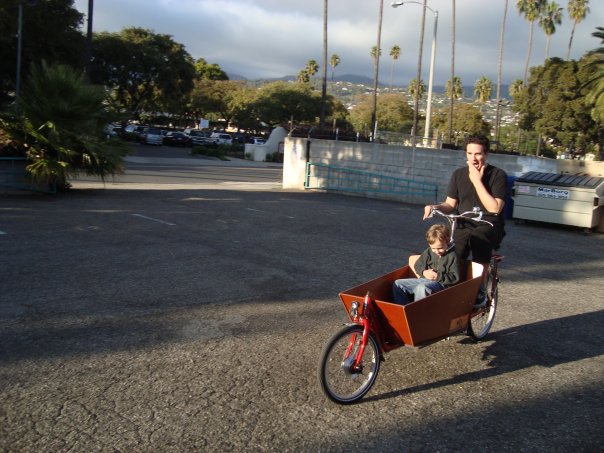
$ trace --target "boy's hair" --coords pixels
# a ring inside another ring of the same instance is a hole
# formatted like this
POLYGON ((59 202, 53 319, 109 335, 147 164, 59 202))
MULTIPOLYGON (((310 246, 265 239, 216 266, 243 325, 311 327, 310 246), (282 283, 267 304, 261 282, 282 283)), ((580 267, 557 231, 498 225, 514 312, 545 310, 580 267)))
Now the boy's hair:
POLYGON ((450 229, 447 225, 441 224, 434 224, 427 230, 426 235, 426 239, 429 244, 433 244, 437 241, 448 243, 451 238, 451 234, 450 229))
POLYGON ((474 136, 470 136, 466 139, 464 149, 468 150, 467 149, 468 144, 475 144, 482 145, 484 153, 488 153, 490 149, 490 142, 488 138, 486 136, 482 135, 472 135, 474 136))

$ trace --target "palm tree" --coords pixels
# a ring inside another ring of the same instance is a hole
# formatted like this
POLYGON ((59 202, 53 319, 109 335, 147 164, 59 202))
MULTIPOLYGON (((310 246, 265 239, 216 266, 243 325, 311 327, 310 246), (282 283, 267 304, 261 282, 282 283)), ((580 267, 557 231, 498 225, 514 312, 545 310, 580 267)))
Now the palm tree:
POLYGON ((39 64, 33 64, 19 101, 20 120, 12 122, 9 132, 13 140, 27 150, 28 156, 33 163, 28 166, 27 170, 36 182, 62 189, 68 187, 67 178, 79 170, 102 178, 121 172, 123 156, 127 153, 127 148, 119 141, 108 140, 103 137, 103 128, 109 123, 120 118, 106 108, 106 93, 104 88, 88 84, 84 73, 63 65, 49 65, 43 61, 39 64))
POLYGON ((576 25, 583 20, 590 11, 590 9, 588 6, 589 0, 569 0, 567 7, 569 13, 569 17, 573 20, 573 25, 570 37, 566 59, 569 60, 570 58, 570 52, 576 25))
MULTIPOLYGON (((452 47, 451 60, 451 76, 450 80, 454 80, 455 76, 455 44, 456 34, 455 30, 456 22, 456 5, 455 0, 452 0, 452 34, 451 43, 452 47)), ((449 116, 448 139, 449 144, 452 138, 453 126, 454 104, 454 96, 452 90, 449 97, 450 104, 449 107, 449 116)))
POLYGON ((309 73, 307 69, 304 69, 300 70, 297 76, 297 82, 300 83, 309 83, 310 81, 310 77, 309 73))
POLYGON ((339 65, 340 61, 340 57, 336 54, 332 54, 330 58, 330 65, 332 68, 332 74, 331 79, 333 83, 334 80, 334 76, 335 68, 339 65))
POLYGON ((379 58, 381 55, 381 34, 382 30, 383 8, 383 0, 379 0, 380 7, 379 10, 378 22, 377 45, 373 47, 371 53, 374 63, 374 75, 373 98, 373 103, 371 121, 372 132, 376 133, 377 117, 377 97, 379 70, 379 58))
MULTIPOLYGON (((604 124, 604 46, 602 46, 588 53, 588 62, 586 66, 589 71, 589 78, 585 85, 588 90, 586 97, 586 102, 593 106, 591 114, 592 118, 599 124, 604 124)), ((601 44, 604 44, 604 27, 596 27, 597 31, 592 33, 592 36, 601 39, 601 44)))
POLYGON ((393 77, 394 65, 396 61, 397 61, 401 54, 401 49, 397 44, 393 45, 390 51, 390 57, 393 59, 391 68, 390 87, 390 91, 392 91, 393 81, 393 77))
MULTIPOLYGON (((421 89, 420 87, 421 77, 421 68, 423 52, 423 45, 425 25, 425 20, 427 5, 427 0, 423 0, 422 7, 422 15, 420 31, 419 50, 418 57, 416 81, 416 93, 419 93, 421 89)), ((414 104, 412 136, 412 145, 413 149, 415 149, 418 125, 419 107, 419 98, 417 95, 414 99, 414 104)))
POLYGON ((502 23, 500 35, 500 41, 498 63, 498 73, 496 93, 496 108, 495 131, 495 139, 499 141, 499 131, 501 103, 501 91, 502 69, 503 56, 504 38, 504 34, 505 30, 508 6, 508 0, 505 0, 504 5, 504 10, 502 19, 502 23))
POLYGON ((323 60, 322 83, 321 108, 320 119, 320 128, 323 129, 325 121, 326 106, 327 90, 327 57, 328 45, 327 34, 328 12, 328 0, 324 0, 323 23, 323 60))
POLYGON ((305 69, 310 77, 314 76, 318 71, 319 70, 319 66, 316 60, 312 59, 307 62, 305 69))
POLYGON ((538 20, 539 25, 543 30, 546 35, 546 60, 550 59, 549 58, 550 41, 551 37, 556 31, 556 25, 560 25, 562 20, 562 13, 563 9, 554 1, 545 4, 545 6, 538 20))
POLYGON ((485 76, 483 76, 477 80, 474 86, 474 94, 476 97, 479 104, 481 104, 481 112, 482 110, 482 106, 491 98, 492 90, 492 81, 485 76))
POLYGON ((419 85, 415 77, 410 82, 407 88, 408 95, 411 95, 414 101, 418 101, 422 98, 424 94, 426 89, 423 80, 420 80, 419 85), (419 86, 419 91, 417 90, 419 86))
POLYGON ((529 31, 527 56, 525 63, 524 79, 525 85, 527 83, 532 43, 534 22, 538 19, 547 0, 517 0, 516 6, 520 15, 524 15, 530 24, 529 31))
POLYGON ((453 80, 453 84, 451 84, 451 79, 447 80, 445 87, 445 91, 447 96, 451 99, 461 99, 463 96, 463 88, 460 77, 454 76, 453 80))
MULTIPOLYGON (((375 62, 378 56, 378 47, 373 45, 370 51, 370 55, 375 64, 375 62)), ((381 49, 379 52, 379 56, 381 56, 381 49)))
POLYGON ((524 82, 520 79, 516 79, 516 80, 512 82, 509 86, 508 91, 509 95, 513 98, 519 94, 521 93, 525 86, 524 82))
MULTIPOLYGON (((521 79, 517 79, 509 86, 508 90, 509 94, 516 103, 516 97, 522 93, 526 86, 525 82, 521 79)), ((522 135, 522 131, 520 127, 518 127, 517 142, 516 148, 519 152, 521 141, 522 135)))

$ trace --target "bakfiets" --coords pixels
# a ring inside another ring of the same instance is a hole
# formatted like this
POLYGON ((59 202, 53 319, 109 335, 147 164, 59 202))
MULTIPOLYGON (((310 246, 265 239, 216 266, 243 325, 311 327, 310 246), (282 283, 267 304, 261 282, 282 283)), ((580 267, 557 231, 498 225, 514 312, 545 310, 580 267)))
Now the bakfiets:
MULTIPOLYGON (((362 398, 374 384, 385 353, 402 346, 422 347, 463 331, 478 340, 486 336, 493 323, 498 299, 498 266, 503 256, 493 254, 486 276, 485 284, 487 296, 484 306, 476 308, 476 300, 483 278, 483 264, 468 262, 467 275, 464 281, 427 297, 403 306, 392 302, 392 284, 396 279, 413 277, 414 273, 408 265, 342 292, 339 296, 351 321, 331 338, 326 345, 321 356, 318 373, 321 387, 327 397, 339 404, 351 404, 362 398)), ((482 212, 476 208, 472 211, 459 214, 445 214, 435 209, 431 212, 449 220, 453 234, 459 218, 491 224, 482 219, 482 212)))

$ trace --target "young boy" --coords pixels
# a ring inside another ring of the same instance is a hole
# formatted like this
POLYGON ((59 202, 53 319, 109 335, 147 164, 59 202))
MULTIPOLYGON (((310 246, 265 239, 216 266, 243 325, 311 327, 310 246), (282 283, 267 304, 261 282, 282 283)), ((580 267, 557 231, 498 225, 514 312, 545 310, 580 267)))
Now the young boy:
POLYGON ((394 303, 405 305, 411 302, 419 300, 458 282, 460 277, 457 257, 453 246, 449 247, 451 236, 450 230, 446 225, 434 224, 426 231, 426 238, 429 246, 419 257, 414 265, 414 269, 419 278, 408 278, 396 280, 393 284, 394 303))

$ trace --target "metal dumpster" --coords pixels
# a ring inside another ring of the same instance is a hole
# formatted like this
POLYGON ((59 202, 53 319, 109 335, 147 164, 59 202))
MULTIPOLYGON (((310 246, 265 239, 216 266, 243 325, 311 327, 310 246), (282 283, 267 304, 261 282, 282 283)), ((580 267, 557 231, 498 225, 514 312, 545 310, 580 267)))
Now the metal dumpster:
POLYGON ((604 178, 590 176, 535 172, 529 172, 517 178, 514 184, 512 197, 514 201, 513 218, 561 224, 592 229, 600 224, 604 203, 604 178))

